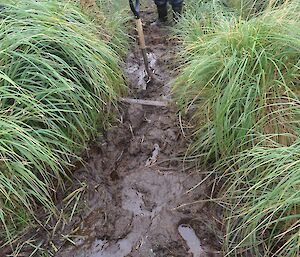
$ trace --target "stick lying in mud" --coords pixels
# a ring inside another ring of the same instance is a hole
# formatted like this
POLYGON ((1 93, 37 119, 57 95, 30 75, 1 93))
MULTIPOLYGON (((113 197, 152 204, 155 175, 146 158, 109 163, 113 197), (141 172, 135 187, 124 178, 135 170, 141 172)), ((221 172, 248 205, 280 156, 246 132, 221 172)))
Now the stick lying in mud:
POLYGON ((140 99, 126 98, 121 98, 120 101, 127 103, 133 104, 137 104, 153 106, 161 107, 165 107, 169 104, 168 103, 167 101, 163 101, 147 100, 140 99))

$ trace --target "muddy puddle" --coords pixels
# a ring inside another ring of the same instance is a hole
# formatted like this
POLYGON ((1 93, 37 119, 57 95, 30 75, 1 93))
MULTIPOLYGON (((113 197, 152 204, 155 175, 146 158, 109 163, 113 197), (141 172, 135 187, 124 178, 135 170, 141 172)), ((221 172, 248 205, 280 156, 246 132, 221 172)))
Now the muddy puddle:
MULTIPOLYGON (((69 224, 56 230, 54 235, 47 232, 47 238, 52 252, 55 244, 55 257, 172 257, 220 257, 220 238, 216 232, 221 227, 218 207, 206 200, 212 191, 208 183, 201 183, 209 171, 205 170, 198 171, 182 161, 180 156, 184 156, 188 142, 182 131, 182 127, 176 114, 176 108, 171 105, 166 107, 137 104, 120 103, 120 112, 119 123, 91 145, 86 155, 86 163, 74 172, 75 179, 87 185, 85 193, 80 202, 78 210, 69 224)), ((171 99, 170 92, 172 80, 177 75, 177 65, 176 56, 180 47, 179 43, 171 37, 170 29, 153 27, 149 25, 156 15, 152 0, 150 5, 141 13, 145 24, 146 43, 151 68, 161 83, 146 83, 142 57, 138 47, 134 42, 128 55, 124 69, 129 89, 129 98, 147 99, 157 101, 171 99)))

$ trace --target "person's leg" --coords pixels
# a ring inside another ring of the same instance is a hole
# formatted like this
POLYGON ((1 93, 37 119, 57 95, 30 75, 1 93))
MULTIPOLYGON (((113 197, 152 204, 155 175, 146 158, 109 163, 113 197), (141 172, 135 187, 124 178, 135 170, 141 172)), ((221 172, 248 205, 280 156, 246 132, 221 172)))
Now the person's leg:
POLYGON ((155 0, 155 3, 157 7, 158 17, 158 21, 161 22, 166 22, 168 18, 167 17, 167 0, 155 0))
POLYGON ((183 0, 170 0, 170 4, 172 5, 173 15, 174 20, 176 21, 180 16, 182 12, 183 2, 183 0))

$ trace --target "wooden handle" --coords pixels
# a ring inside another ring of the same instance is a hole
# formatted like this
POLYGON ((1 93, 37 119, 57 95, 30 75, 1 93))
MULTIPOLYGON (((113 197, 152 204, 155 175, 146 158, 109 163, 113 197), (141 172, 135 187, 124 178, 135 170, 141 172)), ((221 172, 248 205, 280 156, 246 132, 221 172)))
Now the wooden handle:
POLYGON ((136 24, 139 40, 140 48, 142 49, 146 49, 145 40, 143 31, 143 27, 141 19, 136 19, 136 24))

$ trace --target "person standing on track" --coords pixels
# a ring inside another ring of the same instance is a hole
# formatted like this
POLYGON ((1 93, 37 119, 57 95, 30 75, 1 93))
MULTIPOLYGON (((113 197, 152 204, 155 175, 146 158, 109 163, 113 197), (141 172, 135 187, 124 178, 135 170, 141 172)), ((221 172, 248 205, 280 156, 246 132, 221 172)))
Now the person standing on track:
POLYGON ((168 19, 168 9, 167 2, 169 2, 171 4, 173 12, 173 18, 176 23, 177 20, 181 15, 183 4, 183 0, 154 0, 155 3, 157 7, 158 17, 158 19, 152 24, 157 25, 162 25, 166 23, 168 19))

